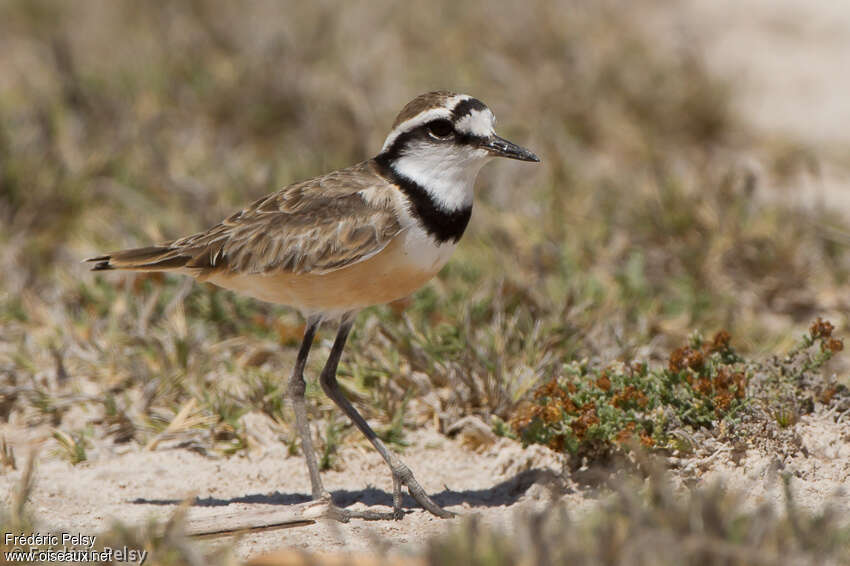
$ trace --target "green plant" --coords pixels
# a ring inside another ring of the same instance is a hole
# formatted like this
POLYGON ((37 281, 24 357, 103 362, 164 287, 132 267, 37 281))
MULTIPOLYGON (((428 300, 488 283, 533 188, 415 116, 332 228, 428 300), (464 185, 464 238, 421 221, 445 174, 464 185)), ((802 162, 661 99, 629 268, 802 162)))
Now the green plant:
POLYGON ((405 440, 404 423, 405 412, 411 395, 407 395, 403 399, 401 403, 397 408, 391 419, 389 426, 377 431, 378 436, 385 442, 394 445, 396 449, 402 449, 410 444, 405 440))
POLYGON ((692 429, 711 426, 715 421, 735 413, 744 400, 747 376, 741 359, 730 346, 728 333, 718 332, 712 341, 706 343, 695 333, 689 345, 676 350, 670 355, 667 367, 653 370, 645 363, 613 364, 599 369, 584 362, 573 362, 563 365, 563 375, 534 390, 532 401, 518 410, 510 422, 524 444, 539 443, 581 457, 605 453, 618 446, 636 439, 646 447, 679 447, 679 441, 674 429, 681 427, 692 429))
POLYGON ((319 466, 322 471, 331 469, 334 465, 336 461, 336 455, 340 444, 341 434, 344 429, 344 425, 333 416, 329 416, 326 421, 324 433, 322 440, 321 454, 319 460, 319 466))
POLYGON ((88 447, 89 443, 83 432, 73 432, 69 434, 57 429, 55 429, 52 435, 59 445, 57 452, 67 459, 71 464, 76 465, 87 460, 86 448, 88 447))
POLYGON ((766 361, 752 365, 754 378, 751 382, 750 393, 756 408, 764 419, 772 419, 781 428, 786 428, 796 423, 803 414, 811 413, 817 403, 824 404, 846 402, 850 395, 846 386, 838 382, 838 377, 820 372, 821 368, 844 348, 843 340, 834 336, 834 325, 828 321, 818 318, 796 344, 786 355, 769 357, 766 361))
POLYGON ((759 376, 758 398, 765 402, 781 424, 787 425, 793 401, 799 397, 797 389, 789 389, 794 383, 798 388, 802 379, 818 369, 843 347, 842 341, 833 337, 831 324, 818 319, 804 338, 778 365, 767 362, 746 361, 731 346, 729 333, 720 330, 709 342, 694 333, 689 344, 671 352, 666 368, 650 369, 646 363, 614 364, 599 368, 584 362, 572 362, 564 365, 561 375, 535 390, 531 401, 517 411, 510 422, 524 444, 540 443, 581 458, 604 455, 624 444, 637 439, 646 448, 688 449, 683 439, 695 430, 712 428, 720 422, 736 418, 756 391, 747 384, 755 374, 759 376))

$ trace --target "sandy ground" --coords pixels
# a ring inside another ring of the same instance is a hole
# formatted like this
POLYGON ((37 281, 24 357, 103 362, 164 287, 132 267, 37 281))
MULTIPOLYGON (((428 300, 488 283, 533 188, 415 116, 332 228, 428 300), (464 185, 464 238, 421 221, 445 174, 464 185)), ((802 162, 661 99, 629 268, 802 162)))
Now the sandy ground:
MULTIPOLYGON (((167 519, 183 499, 195 495, 199 500, 189 516, 197 518, 291 506, 309 500, 309 479, 301 456, 287 456, 285 447, 272 443, 267 447, 233 458, 213 458, 182 449, 134 451, 72 466, 45 453, 38 467, 31 507, 46 529, 92 535, 108 529, 116 518, 127 524, 143 524, 149 518, 167 519)), ((380 545, 393 553, 406 554, 421 551, 428 537, 451 529, 464 515, 479 514, 485 523, 511 531, 511 523, 522 510, 547 503, 552 495, 551 486, 561 485, 560 496, 577 515, 599 502, 597 486, 557 479, 561 471, 560 458, 544 447, 523 448, 507 438, 476 450, 428 429, 412 434, 404 458, 439 504, 461 515, 458 519, 440 520, 419 509, 408 496, 405 500, 406 515, 402 522, 354 520, 346 524, 323 520, 311 525, 210 540, 208 546, 234 543, 238 557, 249 558, 280 548, 330 552, 368 552, 380 545)), ((781 473, 790 473, 798 507, 818 511, 828 502, 840 508, 850 507, 850 436, 846 424, 832 415, 816 412, 783 433, 795 440, 772 443, 769 450, 754 448, 738 455, 724 446, 703 459, 687 460, 677 474, 707 484, 719 479, 754 504, 767 501, 783 506, 781 473)), ((391 503, 391 481, 381 458, 364 443, 355 443, 339 452, 340 469, 323 473, 324 482, 338 504, 347 508, 385 510, 391 503)), ((0 475, 0 493, 9 494, 21 471, 0 475)))
MULTIPOLYGON (((667 29, 687 30, 703 48, 709 67, 742 82, 739 111, 766 133, 794 137, 836 156, 850 148, 850 99, 847 95, 850 60, 850 4, 837 0, 812 3, 804 0, 718 0, 711 2, 692 0, 670 5, 654 24, 667 29)), ((100 453, 95 460, 73 466, 42 450, 31 508, 46 527, 93 535, 108 527, 115 517, 128 524, 171 514, 179 501, 194 493, 201 501, 192 511, 194 517, 304 502, 309 492, 309 480, 301 456, 288 457, 284 448, 273 443, 243 457, 212 458, 181 449, 160 449, 154 452, 100 453)), ((540 447, 524 451, 515 443, 502 439, 479 453, 430 430, 413 433, 403 458, 439 503, 463 514, 480 513, 489 523, 508 525, 518 509, 544 501, 548 492, 540 480, 561 472, 557 457, 540 447)), ((837 422, 834 415, 818 413, 803 418, 790 433, 797 435, 796 449, 783 452, 755 449, 739 455, 721 450, 709 458, 691 463, 687 473, 703 482, 722 477, 753 501, 782 499, 780 471, 792 472, 798 505, 816 510, 829 500, 846 508, 850 503, 850 435, 846 422, 837 422)), ((235 543, 238 554, 245 558, 283 547, 317 550, 371 550, 378 539, 400 552, 418 550, 428 536, 449 529, 457 520, 436 520, 406 500, 408 513, 402 522, 367 523, 359 520, 346 524, 323 523, 244 536, 235 543)), ((356 443, 341 450, 341 468, 324 473, 325 484, 340 504, 355 507, 390 504, 391 482, 382 460, 364 444, 356 443)), ((829 203, 850 212, 850 193, 840 163, 832 164, 838 173, 830 178, 829 203)), ((578 513, 597 502, 595 490, 572 487, 563 496, 578 513)), ((20 471, 0 475, 0 491, 6 501, 20 471)), ((14 438, 14 432, 0 426, 0 431, 14 438)))
POLYGON ((837 147, 844 153, 850 145, 850 103, 846 94, 850 84, 850 5, 841 0, 821 0, 814 2, 803 0, 711 0, 686 0, 665 14, 696 39, 710 68, 735 80, 740 113, 765 132, 791 136, 824 150, 837 147))
MULTIPOLYGON (((288 456, 284 445, 270 441, 268 445, 238 457, 214 458, 183 449, 159 449, 155 451, 135 451, 109 456, 72 466, 42 450, 31 508, 47 529, 91 535, 106 530, 116 518, 126 524, 143 524, 148 518, 167 519, 181 501, 194 494, 198 500, 189 517, 195 519, 239 511, 250 512, 309 501, 309 479, 302 455, 288 456)), ((510 508, 548 500, 547 486, 561 469, 559 457, 541 446, 525 450, 509 439, 498 439, 487 448, 476 451, 463 446, 461 441, 425 429, 409 436, 411 444, 402 456, 438 504, 460 514, 480 513, 488 524, 503 524, 511 518, 510 508)), ((428 536, 445 530, 453 522, 438 519, 422 511, 408 495, 404 502, 407 514, 402 522, 370 522, 354 520, 345 525, 326 520, 313 525, 247 535, 237 541, 237 554, 246 557, 281 547, 327 551, 338 550, 361 551, 374 550, 375 541, 382 541, 401 553, 419 550, 428 536)), ((339 470, 328 470, 321 475, 336 503, 352 510, 370 508, 386 512, 391 504, 391 478, 383 460, 366 443, 355 442, 339 451, 339 470)), ((8 494, 22 473, 18 471, 0 476, 0 493, 8 494)), ((568 496, 581 508, 583 496, 575 492, 568 496)), ((254 414, 255 423, 265 418, 254 414)))
POLYGON ((784 448, 777 449, 775 444, 769 450, 753 448, 740 457, 728 452, 722 453, 700 465, 704 471, 700 475, 700 481, 710 482, 720 478, 730 488, 746 496, 747 500, 753 503, 769 501, 781 507, 785 501, 781 474, 790 474, 795 505, 809 511, 818 511, 826 505, 834 505, 836 509, 850 509, 850 435, 846 414, 841 419, 825 412, 817 412, 803 418, 794 426, 782 432, 788 434, 789 442, 779 442, 784 448))
MULTIPOLYGON (((648 25, 656 29, 659 39, 692 46, 711 71, 734 82, 735 109, 739 117, 750 124, 763 140, 781 145, 794 143, 811 150, 817 164, 794 180, 793 189, 760 196, 785 200, 807 207, 820 207, 850 216, 850 96, 850 4, 841 0, 711 0, 683 0, 679 2, 661 2, 646 17, 648 25)), ((741 161, 757 165, 758 155, 741 155, 741 161)))

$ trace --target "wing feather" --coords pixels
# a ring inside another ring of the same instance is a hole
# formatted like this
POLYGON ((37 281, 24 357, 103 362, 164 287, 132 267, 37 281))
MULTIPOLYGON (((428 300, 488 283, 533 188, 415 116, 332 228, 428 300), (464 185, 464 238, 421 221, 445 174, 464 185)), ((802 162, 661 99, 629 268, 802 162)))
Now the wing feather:
POLYGON ((265 273, 280 270, 295 273, 320 273, 335 270, 368 258, 382 250, 402 229, 393 208, 392 185, 377 174, 369 161, 352 167, 289 186, 256 202, 208 230, 167 244, 170 253, 160 257, 160 262, 175 257, 191 257, 184 266, 207 272, 222 270, 250 273, 265 273))

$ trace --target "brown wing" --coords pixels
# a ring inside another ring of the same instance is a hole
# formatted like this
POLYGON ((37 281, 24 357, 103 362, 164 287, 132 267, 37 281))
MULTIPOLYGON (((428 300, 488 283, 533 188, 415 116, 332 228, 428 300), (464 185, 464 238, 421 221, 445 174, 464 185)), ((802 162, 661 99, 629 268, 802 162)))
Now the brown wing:
POLYGON ((355 263, 379 252, 402 230, 392 209, 392 186, 376 173, 370 161, 289 186, 256 202, 206 231, 155 247, 124 251, 92 259, 99 262, 93 269, 139 269, 150 270, 184 268, 199 270, 201 276, 212 271, 235 271, 245 273, 264 273, 280 270, 295 273, 319 273, 333 270, 355 263))

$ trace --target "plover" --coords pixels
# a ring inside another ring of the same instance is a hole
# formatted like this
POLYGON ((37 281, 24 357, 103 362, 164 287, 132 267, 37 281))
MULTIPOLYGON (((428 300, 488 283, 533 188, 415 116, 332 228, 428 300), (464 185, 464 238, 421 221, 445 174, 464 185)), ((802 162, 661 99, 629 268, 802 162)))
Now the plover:
POLYGON ((438 517, 453 516, 432 501, 403 462, 386 447, 344 395, 336 379, 337 366, 357 312, 366 307, 407 297, 434 276, 447 262, 470 221, 475 179, 482 166, 495 156, 537 162, 537 155, 494 134, 494 115, 484 103, 468 95, 436 90, 416 97, 401 110, 378 156, 353 166, 290 185, 259 200, 205 231, 156 246, 114 252, 86 260, 94 263, 93 270, 166 271, 185 274, 258 299, 296 307, 306 317, 306 328, 287 390, 294 408, 297 429, 309 472, 313 498, 327 504, 328 516, 344 521, 351 517, 401 519, 403 485, 421 506, 438 517), (306 415, 304 369, 316 331, 324 321, 339 321, 338 332, 319 380, 324 391, 371 442, 391 469, 393 483, 393 513, 355 512, 335 507, 322 483, 306 415))

